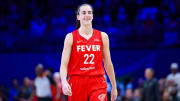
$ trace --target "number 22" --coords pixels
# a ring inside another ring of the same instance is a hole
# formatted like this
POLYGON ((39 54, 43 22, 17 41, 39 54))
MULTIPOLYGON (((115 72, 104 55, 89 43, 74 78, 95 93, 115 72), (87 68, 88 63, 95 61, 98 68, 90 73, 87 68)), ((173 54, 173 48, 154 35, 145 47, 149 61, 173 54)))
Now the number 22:
POLYGON ((84 62, 84 64, 94 64, 93 59, 94 61, 94 54, 89 54, 91 55, 87 54, 84 54, 85 59, 86 58, 84 62), (90 62, 87 62, 90 57, 91 59, 90 62), (92 57, 93 58, 91 58, 91 57, 92 57))

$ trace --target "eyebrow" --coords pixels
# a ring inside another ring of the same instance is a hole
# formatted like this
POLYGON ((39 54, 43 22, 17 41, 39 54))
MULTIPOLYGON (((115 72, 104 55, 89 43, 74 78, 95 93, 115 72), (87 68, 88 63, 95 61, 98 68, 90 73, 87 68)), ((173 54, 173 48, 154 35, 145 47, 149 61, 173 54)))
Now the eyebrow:
MULTIPOLYGON (((94 12, 92 11, 86 11, 89 12, 94 12)), ((87 12, 85 11, 80 11, 83 12, 87 12)))

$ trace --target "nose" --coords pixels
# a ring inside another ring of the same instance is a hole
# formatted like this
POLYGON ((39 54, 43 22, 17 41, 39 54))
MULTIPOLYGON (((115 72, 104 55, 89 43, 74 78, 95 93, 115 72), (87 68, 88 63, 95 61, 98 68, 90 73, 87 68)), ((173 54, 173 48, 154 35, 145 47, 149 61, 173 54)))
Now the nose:
POLYGON ((86 13, 85 16, 90 16, 90 14, 86 13))

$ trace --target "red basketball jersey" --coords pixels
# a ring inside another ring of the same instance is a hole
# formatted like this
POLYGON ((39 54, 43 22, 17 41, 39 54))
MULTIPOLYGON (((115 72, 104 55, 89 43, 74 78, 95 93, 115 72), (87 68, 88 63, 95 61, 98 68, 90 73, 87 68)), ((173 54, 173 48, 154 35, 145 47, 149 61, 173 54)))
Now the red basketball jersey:
POLYGON ((71 76, 75 75, 78 76, 98 76, 103 75, 105 74, 103 66, 103 54, 102 56, 103 44, 101 34, 101 32, 97 30, 93 29, 93 34, 91 38, 87 40, 88 39, 86 39, 80 35, 78 30, 76 30, 72 32, 73 38, 73 42, 71 54, 70 59, 68 65, 68 75, 71 76))

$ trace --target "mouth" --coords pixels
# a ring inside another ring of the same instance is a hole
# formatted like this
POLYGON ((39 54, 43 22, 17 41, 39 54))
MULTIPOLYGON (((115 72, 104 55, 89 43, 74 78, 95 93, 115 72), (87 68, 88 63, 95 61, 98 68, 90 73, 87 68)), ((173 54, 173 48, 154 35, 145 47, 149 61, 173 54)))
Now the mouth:
POLYGON ((88 19, 86 20, 84 21, 91 21, 88 19))
POLYGON ((90 21, 90 19, 84 19, 84 21, 90 21))
POLYGON ((86 21, 90 21, 92 19, 90 17, 86 17, 82 20, 86 21))

